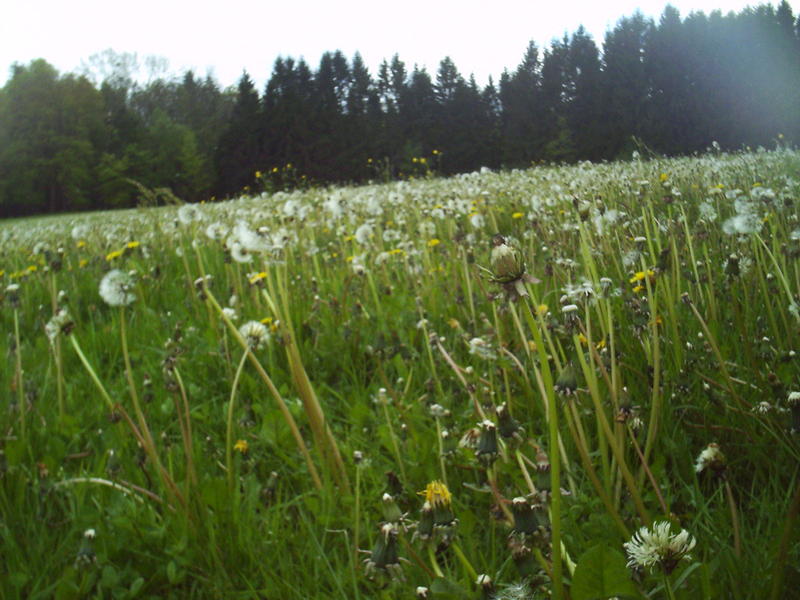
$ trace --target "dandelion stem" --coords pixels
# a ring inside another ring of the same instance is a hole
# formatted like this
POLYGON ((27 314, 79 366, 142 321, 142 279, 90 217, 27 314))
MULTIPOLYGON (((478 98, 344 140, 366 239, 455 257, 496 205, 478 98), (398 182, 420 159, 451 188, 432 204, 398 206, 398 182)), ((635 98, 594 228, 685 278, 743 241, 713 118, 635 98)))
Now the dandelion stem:
POLYGON ((444 574, 441 569, 437 561, 435 554, 435 550, 433 544, 427 543, 427 548, 429 559, 434 572, 438 577, 444 577, 444 574))
POLYGON ((114 404, 105 388, 81 349, 76 336, 73 334, 69 336, 69 338, 79 358, 95 384, 102 396, 108 406, 109 410, 113 412, 114 408, 114 404))
POLYGON ((457 543, 453 542, 451 546, 462 565, 467 571, 471 580, 475 582, 478 578, 478 574, 457 543))
POLYGON ((235 399, 239 381, 245 363, 250 352, 248 347, 244 352, 236 370, 232 386, 227 410, 226 429, 226 467, 229 491, 232 493, 234 489, 234 474, 232 452, 233 415, 234 411, 235 399))
POLYGON ((20 437, 24 440, 26 437, 26 404, 24 390, 24 386, 21 351, 18 309, 14 308, 15 355, 16 361, 16 383, 18 399, 18 408, 20 415, 20 437))
POLYGON ((731 514, 731 520, 733 529, 734 541, 734 551, 737 558, 741 558, 741 541, 737 506, 735 501, 729 481, 726 479, 724 484, 727 498, 731 514))

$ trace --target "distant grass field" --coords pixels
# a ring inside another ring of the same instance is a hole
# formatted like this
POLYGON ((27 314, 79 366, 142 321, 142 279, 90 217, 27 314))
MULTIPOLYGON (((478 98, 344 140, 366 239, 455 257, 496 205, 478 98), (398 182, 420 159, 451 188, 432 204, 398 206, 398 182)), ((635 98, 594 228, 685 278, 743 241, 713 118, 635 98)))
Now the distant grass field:
POLYGON ((800 506, 800 153, 779 149, 672 159, 541 167, 348 188, 328 188, 243 198, 223 203, 0 221, 2 445, 0 459, 0 596, 10 598, 626 598, 789 598, 800 585, 798 529, 800 506))

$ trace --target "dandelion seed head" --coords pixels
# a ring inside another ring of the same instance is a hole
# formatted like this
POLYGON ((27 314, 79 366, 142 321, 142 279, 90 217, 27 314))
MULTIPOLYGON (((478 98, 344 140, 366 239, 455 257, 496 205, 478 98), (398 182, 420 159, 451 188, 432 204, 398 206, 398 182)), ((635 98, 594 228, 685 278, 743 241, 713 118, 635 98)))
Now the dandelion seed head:
POLYGON ((110 306, 128 306, 137 298, 131 291, 134 285, 134 278, 130 273, 126 273, 118 269, 113 269, 104 276, 100 283, 99 292, 103 300, 110 306))

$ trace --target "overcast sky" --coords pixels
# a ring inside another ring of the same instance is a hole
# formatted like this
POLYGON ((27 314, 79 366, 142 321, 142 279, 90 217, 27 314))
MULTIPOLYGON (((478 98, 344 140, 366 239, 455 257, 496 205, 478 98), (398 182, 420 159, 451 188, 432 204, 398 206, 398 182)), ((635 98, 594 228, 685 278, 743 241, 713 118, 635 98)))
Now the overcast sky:
MULTIPOLYGON (((171 74, 192 68, 201 76, 210 71, 222 86, 233 85, 245 69, 261 86, 268 78, 277 56, 304 57, 314 69, 324 51, 340 49, 349 57, 359 50, 374 76, 381 61, 397 52, 408 67, 426 66, 433 77, 441 59, 449 55, 463 75, 473 74, 482 86, 490 75, 497 79, 504 68, 513 69, 520 61, 530 39, 542 47, 583 25, 601 47, 605 32, 622 16, 628 16, 638 9, 657 20, 667 2, 663 0, 549 0, 397 0, 391 3, 378 0, 283 0, 279 2, 246 0, 137 0, 125 3, 112 0, 0 0, 0 86, 6 81, 11 64, 43 57, 61 72, 76 72, 90 56, 106 49, 137 54, 141 60, 149 54, 168 58, 171 74)), ((675 0, 671 3, 685 16, 693 11, 735 11, 760 2, 741 0, 675 0)), ((789 0, 796 15, 800 0, 789 0)))

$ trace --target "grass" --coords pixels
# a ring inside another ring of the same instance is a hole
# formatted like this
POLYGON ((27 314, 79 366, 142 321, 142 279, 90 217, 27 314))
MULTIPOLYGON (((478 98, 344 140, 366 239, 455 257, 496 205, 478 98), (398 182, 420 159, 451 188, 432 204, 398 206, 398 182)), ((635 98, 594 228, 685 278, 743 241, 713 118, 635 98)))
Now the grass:
POLYGON ((800 154, 782 150, 711 154, 693 158, 556 166, 351 188, 323 188, 242 198, 224 203, 0 222, 0 278, 4 398, 0 479, 0 588, 3 597, 390 598, 401 597, 590 598, 598 597, 717 598, 782 598, 799 583, 797 534, 800 407, 800 314, 800 154), (632 534, 665 520, 697 541, 689 556, 661 553, 650 569, 625 564, 632 534), (115 268, 131 276, 129 306, 112 306, 99 294, 100 281, 115 268), (241 327, 252 320, 261 323, 265 338, 256 343, 241 327))

